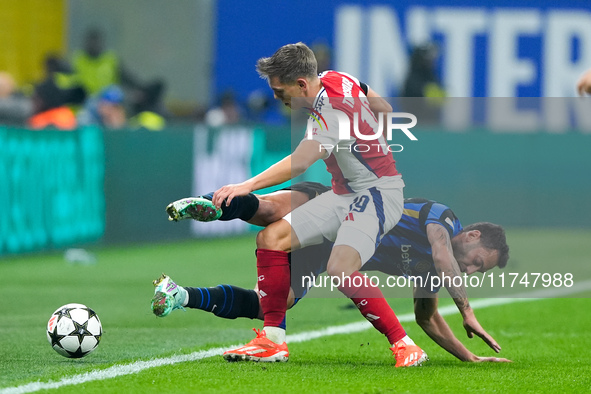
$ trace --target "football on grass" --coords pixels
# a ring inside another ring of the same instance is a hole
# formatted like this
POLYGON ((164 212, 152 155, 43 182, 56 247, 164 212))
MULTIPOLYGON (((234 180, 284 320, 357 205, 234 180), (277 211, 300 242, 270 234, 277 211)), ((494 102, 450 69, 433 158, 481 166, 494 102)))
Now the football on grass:
POLYGON ((102 334, 102 326, 98 317, 94 311, 86 306, 81 304, 72 303, 63 306, 57 309, 51 316, 47 325, 47 338, 53 349, 62 356, 70 358, 81 358, 92 352, 99 344, 102 334))

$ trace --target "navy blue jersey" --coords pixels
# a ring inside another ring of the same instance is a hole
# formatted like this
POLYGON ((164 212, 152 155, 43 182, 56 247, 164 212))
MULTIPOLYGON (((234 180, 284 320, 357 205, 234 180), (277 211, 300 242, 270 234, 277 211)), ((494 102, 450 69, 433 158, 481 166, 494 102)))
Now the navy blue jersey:
MULTIPOLYGON (((424 283, 430 283, 429 278, 437 274, 432 257, 432 249, 427 237, 426 228, 427 224, 432 223, 440 224, 448 231, 450 239, 461 232, 463 226, 450 208, 438 202, 417 198, 404 199, 404 207, 402 217, 396 226, 385 235, 375 253, 363 267, 361 271, 377 271, 392 275, 411 277, 411 276, 424 278, 424 283)), ((294 290, 302 275, 318 275, 326 270, 326 266, 332 247, 333 243, 325 240, 323 244, 312 246, 293 252, 291 257, 292 263, 292 286, 294 290)), ((301 297, 301 293, 296 290, 296 297, 301 297)))
POLYGON ((434 201, 417 198, 405 199, 402 217, 398 223, 383 239, 372 258, 364 265, 363 270, 375 270, 392 275, 397 275, 421 277, 429 281, 429 277, 437 274, 432 257, 432 251, 426 231, 427 224, 434 223, 442 225, 449 233, 450 239, 461 232, 462 226, 459 220, 449 207, 434 201))

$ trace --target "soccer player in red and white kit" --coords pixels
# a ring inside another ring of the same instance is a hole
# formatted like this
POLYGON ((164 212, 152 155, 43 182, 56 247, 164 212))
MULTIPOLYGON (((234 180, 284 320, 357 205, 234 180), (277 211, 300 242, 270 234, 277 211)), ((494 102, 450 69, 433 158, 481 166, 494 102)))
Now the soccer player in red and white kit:
POLYGON ((288 252, 299 248, 321 243, 324 237, 335 242, 326 268, 328 275, 340 279, 339 290, 354 302, 364 317, 386 336, 396 359, 396 367, 421 365, 428 358, 426 353, 409 338, 379 289, 365 280, 359 271, 374 253, 383 236, 396 225, 402 214, 404 184, 383 136, 369 144, 367 138, 376 137, 378 125, 374 112, 391 112, 391 106, 368 87, 366 97, 357 79, 345 73, 330 71, 317 75, 317 64, 313 52, 303 43, 284 45, 271 57, 258 59, 257 72, 267 80, 276 98, 288 106, 310 107, 318 123, 308 122, 306 137, 290 155, 256 176, 242 183, 224 186, 215 192, 212 202, 219 208, 223 203, 230 204, 233 197, 285 182, 301 174, 317 160, 323 159, 332 177, 332 190, 295 209, 292 213, 262 230, 257 237, 257 262, 258 284, 264 316, 264 326, 255 339, 244 346, 224 353, 224 358, 230 361, 244 360, 263 361, 287 361, 289 354, 285 339, 285 325, 286 303, 290 287, 290 272, 288 252), (344 139, 341 129, 344 115, 350 131, 344 139), (368 97, 373 97, 371 109, 368 97))

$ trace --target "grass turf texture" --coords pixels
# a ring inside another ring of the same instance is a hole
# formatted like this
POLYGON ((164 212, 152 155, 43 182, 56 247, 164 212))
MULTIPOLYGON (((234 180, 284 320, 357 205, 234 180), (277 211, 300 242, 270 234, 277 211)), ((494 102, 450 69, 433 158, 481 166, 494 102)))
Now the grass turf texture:
MULTIPOLYGON (((1 259, 4 298, 0 306, 0 389, 38 381, 57 381, 65 377, 112 366, 245 342, 253 338, 251 327, 261 327, 258 321, 221 319, 201 311, 176 312, 164 319, 155 318, 148 307, 154 290, 150 282, 164 271, 183 286, 214 286, 223 282, 251 288, 256 276, 252 237, 94 250, 98 259, 96 266, 69 265, 59 253, 1 259), (80 360, 66 359, 55 353, 47 342, 44 332, 47 320, 55 308, 70 302, 83 303, 94 309, 102 321, 104 333, 101 343, 95 352, 80 360)), ((270 385, 277 385, 281 392, 450 392, 487 391, 512 392, 588 392, 591 388, 591 377, 589 373, 591 334, 588 329, 591 319, 588 313, 591 301, 587 298, 540 300, 493 307, 475 311, 481 323, 503 348, 500 356, 512 359, 512 364, 469 364, 460 362, 433 343, 414 322, 403 324, 410 336, 427 351, 431 359, 423 368, 396 370, 385 338, 373 329, 358 333, 331 336, 290 345, 291 360, 284 364, 227 363, 220 356, 145 370, 136 374, 60 388, 60 392, 156 392, 164 390, 168 392, 268 392, 270 385)), ((590 231, 515 230, 507 233, 515 262, 536 259, 541 265, 563 270, 565 264, 585 265, 589 252, 590 231)), ((349 300, 309 298, 302 301, 288 315, 289 333, 296 333, 362 320, 357 310, 348 308, 349 300)), ((477 355, 495 355, 479 338, 467 339, 458 314, 446 318, 459 338, 477 355)), ((390 303, 399 315, 412 312, 411 299, 391 299, 390 303)), ((589 293, 576 296, 590 297, 589 293)))

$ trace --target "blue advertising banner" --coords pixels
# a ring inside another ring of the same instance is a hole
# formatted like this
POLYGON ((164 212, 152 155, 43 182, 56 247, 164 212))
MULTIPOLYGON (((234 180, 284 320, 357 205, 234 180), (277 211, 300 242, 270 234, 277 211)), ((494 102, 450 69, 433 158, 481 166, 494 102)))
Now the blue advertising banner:
POLYGON ((305 0, 295 2, 287 0, 250 2, 246 3, 235 0, 220 0, 217 9, 216 70, 215 90, 219 93, 231 88, 243 100, 254 90, 267 88, 255 72, 255 63, 258 58, 272 55, 277 48, 285 44, 301 41, 321 49, 330 56, 321 60, 326 67, 350 73, 367 83, 383 96, 399 96, 408 72, 411 52, 414 47, 433 42, 437 49, 435 70, 445 94, 450 97, 569 97, 575 95, 574 82, 584 70, 591 67, 591 3, 571 0, 559 1, 542 0, 538 1, 426 0, 412 2, 392 1, 328 1, 320 2, 305 0))

